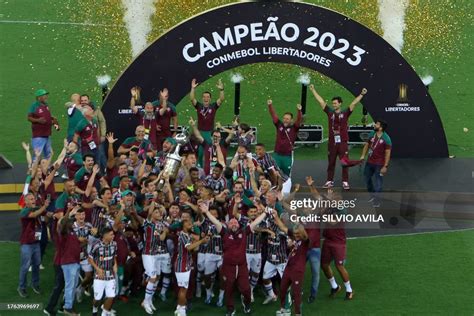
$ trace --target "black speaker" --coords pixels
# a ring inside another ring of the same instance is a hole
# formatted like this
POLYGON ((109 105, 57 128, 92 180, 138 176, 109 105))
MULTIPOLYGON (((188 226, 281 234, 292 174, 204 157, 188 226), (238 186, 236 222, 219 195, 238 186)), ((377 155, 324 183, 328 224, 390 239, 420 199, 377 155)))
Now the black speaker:
POLYGON ((348 130, 349 139, 348 144, 353 145, 360 144, 364 144, 367 142, 369 134, 374 130, 373 126, 351 125, 348 130))
POLYGON ((13 165, 4 155, 0 154, 0 169, 9 169, 13 168, 13 165))
POLYGON ((297 134, 297 138, 296 139, 295 144, 319 144, 323 142, 323 126, 321 125, 306 125, 306 124, 300 128, 297 134))

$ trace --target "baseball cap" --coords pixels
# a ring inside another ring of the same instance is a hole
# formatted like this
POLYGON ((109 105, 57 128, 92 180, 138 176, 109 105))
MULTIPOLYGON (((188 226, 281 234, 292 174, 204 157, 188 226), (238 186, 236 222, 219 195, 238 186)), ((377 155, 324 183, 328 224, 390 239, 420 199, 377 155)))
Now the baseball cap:
POLYGON ((121 197, 125 197, 126 195, 131 194, 134 196, 136 196, 136 195, 133 191, 129 190, 125 190, 125 191, 121 193, 121 197))
POLYGON ((193 226, 191 232, 191 234, 200 235, 201 230, 200 229, 198 226, 194 225, 193 226))
POLYGON ((35 93, 35 97, 38 97, 49 94, 49 92, 48 92, 44 89, 38 89, 35 93))
POLYGON ((168 137, 164 140, 166 141, 172 144, 172 145, 176 145, 177 143, 175 139, 171 137, 168 137))

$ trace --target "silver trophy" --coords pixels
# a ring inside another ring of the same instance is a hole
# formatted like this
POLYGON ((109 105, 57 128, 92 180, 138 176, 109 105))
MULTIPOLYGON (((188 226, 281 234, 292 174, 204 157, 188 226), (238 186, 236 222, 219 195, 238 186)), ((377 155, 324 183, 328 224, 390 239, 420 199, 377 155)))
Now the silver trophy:
MULTIPOLYGON (((180 133, 177 134, 174 138, 177 143, 175 147, 174 151, 167 154, 162 172, 162 177, 166 177, 167 177, 171 180, 176 178, 179 169, 181 165, 182 158, 179 153, 181 147, 188 142, 188 138, 187 128, 183 127, 180 133)), ((166 181, 162 178, 159 181, 157 186, 158 190, 162 190, 166 181)))

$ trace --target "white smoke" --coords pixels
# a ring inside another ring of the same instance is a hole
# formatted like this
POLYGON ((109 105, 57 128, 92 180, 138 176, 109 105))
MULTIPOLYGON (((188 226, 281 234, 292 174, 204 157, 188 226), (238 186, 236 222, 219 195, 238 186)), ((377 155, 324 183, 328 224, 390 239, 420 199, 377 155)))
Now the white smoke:
POLYGON ((297 83, 299 83, 307 86, 308 85, 310 84, 310 75, 307 73, 301 73, 297 79, 297 83))
POLYGON ((107 74, 104 75, 96 76, 97 82, 99 85, 99 86, 103 87, 107 86, 107 85, 111 80, 111 76, 107 74))
POLYGON ((433 76, 429 75, 427 76, 425 76, 421 78, 422 81, 425 86, 429 86, 434 80, 433 76))
POLYGON ((401 53, 404 44, 404 40, 403 35, 405 28, 405 12, 410 0, 378 0, 378 4, 379 10, 378 15, 378 19, 381 25, 383 32, 383 38, 389 43, 400 53, 401 53))
POLYGON ((244 77, 239 73, 236 73, 232 74, 230 79, 231 81, 231 82, 235 83, 239 83, 244 80, 244 77))
POLYGON ((147 39, 148 35, 152 29, 152 25, 151 18, 156 11, 155 4, 158 0, 122 0, 122 4, 125 11, 123 20, 124 20, 130 39, 132 52, 132 57, 135 57, 147 47, 147 39))

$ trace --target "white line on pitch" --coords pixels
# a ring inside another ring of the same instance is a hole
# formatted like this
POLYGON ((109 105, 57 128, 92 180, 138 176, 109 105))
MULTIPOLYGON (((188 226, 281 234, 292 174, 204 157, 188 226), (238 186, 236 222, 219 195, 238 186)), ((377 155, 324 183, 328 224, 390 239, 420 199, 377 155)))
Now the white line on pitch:
POLYGON ((43 24, 58 25, 63 25, 84 26, 94 26, 113 27, 125 27, 122 25, 116 25, 100 24, 84 22, 72 22, 50 21, 31 21, 9 20, 0 20, 0 23, 11 24, 34 24, 39 25, 43 24))
MULTIPOLYGON (((447 233, 456 232, 460 232, 474 230, 474 228, 466 228, 464 229, 447 230, 441 231, 422 232, 414 233, 405 233, 397 234, 377 235, 368 236, 352 237, 351 237, 346 238, 350 240, 363 239, 373 238, 386 237, 393 237, 410 236, 417 235, 430 234, 447 233)), ((1 240, 0 239, 0 244, 5 243, 13 243, 17 244, 18 242, 17 241, 1 240)))
POLYGON ((351 237, 346 238, 352 240, 357 239, 377 238, 379 237, 389 237, 410 236, 418 235, 431 234, 444 233, 457 232, 461 232, 465 231, 474 230, 474 228, 465 228, 461 229, 457 229, 447 230, 436 231, 420 232, 410 233, 406 233, 379 235, 364 236, 352 237, 351 237))

